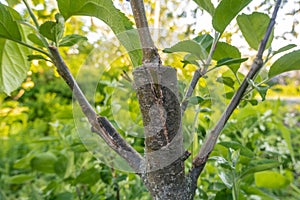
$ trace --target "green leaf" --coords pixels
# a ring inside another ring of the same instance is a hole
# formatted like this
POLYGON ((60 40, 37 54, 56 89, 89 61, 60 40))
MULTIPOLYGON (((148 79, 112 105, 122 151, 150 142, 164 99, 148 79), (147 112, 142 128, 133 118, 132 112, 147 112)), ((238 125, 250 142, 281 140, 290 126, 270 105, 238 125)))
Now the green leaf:
POLYGON ((233 184, 233 178, 231 174, 230 173, 226 173, 223 171, 222 171, 218 174, 223 183, 225 184, 227 188, 231 189, 231 188, 233 184))
POLYGON ((40 33, 48 39, 54 42, 57 42, 57 24, 55 22, 51 21, 48 21, 44 23, 40 26, 39 31, 40 33))
POLYGON ((62 155, 61 154, 54 164, 54 170, 57 175, 63 178, 64 178, 64 177, 66 173, 66 171, 68 167, 68 158, 66 156, 62 155))
POLYGON ((54 164, 57 160, 57 158, 53 153, 47 152, 45 153, 41 153, 35 156, 31 161, 31 167, 35 170, 46 173, 53 173, 54 171, 54 164))
POLYGON ((258 105, 258 101, 256 99, 253 99, 249 100, 245 100, 248 102, 253 106, 254 106, 258 105))
POLYGON ((234 97, 234 92, 230 91, 231 92, 227 92, 221 96, 225 97, 227 99, 232 99, 233 95, 234 97))
POLYGON ((28 56, 28 61, 37 60, 44 60, 48 61, 44 56, 40 55, 28 55, 27 58, 28 56))
POLYGON ((34 179, 34 176, 25 174, 19 174, 21 175, 17 175, 7 178, 6 181, 7 183, 14 184, 23 184, 34 179))
POLYGON ((194 55, 192 54, 189 54, 185 55, 183 60, 180 62, 184 63, 183 68, 187 65, 190 64, 196 65, 196 66, 200 67, 199 63, 197 62, 198 58, 194 55))
POLYGON ((213 37, 211 35, 207 34, 203 34, 203 35, 196 36, 196 37, 192 39, 195 41, 199 44, 205 49, 206 49, 208 53, 209 49, 207 48, 210 48, 213 42, 213 37))
POLYGON ((202 97, 198 96, 193 96, 195 97, 191 97, 189 100, 189 105, 197 105, 203 102, 204 100, 202 97))
POLYGON ((270 87, 265 85, 256 85, 253 80, 248 80, 248 82, 257 92, 258 90, 258 92, 262 99, 262 101, 264 101, 267 94, 267 92, 270 87))
POLYGON ((45 46, 42 41, 40 37, 35 34, 32 33, 28 35, 27 38, 32 42, 37 45, 41 47, 45 47, 45 46))
POLYGON ((33 155, 29 154, 25 156, 26 157, 20 158, 21 159, 15 161, 13 167, 17 169, 25 169, 30 168, 30 162, 33 157, 33 155))
MULTIPOLYGON (((229 58, 233 60, 235 59, 239 61, 241 61, 241 54, 239 50, 239 49, 234 46, 231 45, 224 42, 218 42, 217 45, 216 49, 213 55, 213 59, 221 62, 225 62, 224 58, 225 59, 227 59, 229 58)), ((240 66, 240 63, 238 62, 235 64, 233 63, 227 66, 232 70, 235 74, 237 72, 240 66)))
POLYGON ((233 141, 230 141, 226 142, 220 142, 219 144, 227 148, 231 148, 235 150, 241 149, 240 150, 240 155, 241 155, 251 158, 254 156, 254 153, 249 149, 237 142, 233 141))
POLYGON ((101 20, 107 24, 113 31, 129 53, 134 66, 139 66, 142 62, 142 54, 139 37, 137 31, 133 30, 132 23, 123 13, 116 9, 112 1, 113 0, 77 0, 75 1, 57 0, 58 5, 60 12, 66 20, 72 16, 92 16, 97 18, 101 20))
POLYGON ((7 39, 20 41, 22 40, 22 36, 18 25, 16 21, 15 22, 15 17, 19 14, 11 8, 8 7, 0 3, 0 38, 5 38, 7 39))
POLYGON ((234 80, 230 77, 225 77, 221 76, 223 77, 218 77, 217 80, 217 82, 224 84, 229 87, 233 89, 234 89, 234 84, 235 84, 234 80))
POLYGON ((205 10, 206 11, 212 16, 214 15, 215 10, 214 6, 210 0, 194 0, 194 2, 198 4, 198 6, 205 10))
POLYGON ((55 16, 56 22, 50 21, 48 21, 42 24, 39 29, 39 32, 48 39, 58 44, 59 40, 63 37, 64 29, 64 19, 62 15, 58 13, 55 16))
POLYGON ((269 74, 269 78, 270 78, 285 72, 295 70, 299 70, 300 68, 300 50, 296 50, 298 51, 294 51, 283 56, 277 60, 273 64, 270 68, 269 74))
POLYGON ((293 48, 297 47, 297 45, 293 44, 289 44, 281 48, 276 51, 273 52, 273 56, 274 55, 281 53, 285 51, 287 51, 293 48))
POLYGON ((87 38, 83 36, 76 34, 70 34, 72 35, 68 35, 62 38, 63 39, 59 42, 59 46, 72 46, 82 41, 87 41, 87 38))
POLYGON ((185 40, 179 42, 173 46, 169 48, 166 48, 162 51, 166 53, 183 52, 187 52, 195 56, 199 59, 203 59, 207 57, 207 53, 205 49, 200 44, 193 40, 185 40))
POLYGON ((246 6, 252 1, 250 0, 222 0, 217 7, 214 14, 212 23, 215 30, 221 33, 223 33, 225 29, 238 13, 246 6))
MULTIPOLYGON (((262 39, 263 39, 269 23, 270 19, 268 15, 263 13, 255 12, 253 12, 253 13, 249 15, 243 14, 238 16, 237 18, 237 22, 241 31, 243 35, 250 47, 256 50, 258 50, 260 44, 262 39)), ((269 48, 273 39, 273 31, 268 41, 266 48, 269 48)))
POLYGON ((29 70, 30 64, 27 60, 27 56, 30 52, 31 51, 27 48, 10 40, 0 39, 0 92, 4 92, 8 95, 10 95, 10 93, 18 88, 26 77, 27 75, 27 71, 29 70))
POLYGON ((268 89, 271 87, 268 86, 256 86, 255 88, 258 92, 260 95, 262 99, 262 101, 264 101, 266 97, 268 89))
POLYGON ((247 60, 249 59, 247 58, 224 58, 222 59, 218 61, 217 60, 217 65, 216 65, 217 67, 225 65, 229 66, 235 64, 241 64, 241 63, 246 61, 247 60))
POLYGON ((81 183, 86 184, 93 185, 100 179, 100 175, 99 171, 94 168, 92 168, 82 172, 76 179, 76 183, 81 183))
POLYGON ((291 132, 283 123, 279 122, 278 124, 277 122, 277 126, 281 133, 286 143, 291 156, 293 163, 295 160, 294 154, 295 155, 292 144, 291 137, 291 132))
POLYGON ((209 160, 213 160, 214 161, 218 164, 223 168, 232 170, 233 169, 235 168, 224 158, 219 156, 213 156, 209 158, 209 160))
POLYGON ((261 187, 273 189, 280 189, 286 187, 290 182, 288 178, 277 172, 271 171, 262 171, 264 172, 259 172, 255 173, 255 183, 257 187, 261 187))
POLYGON ((255 160, 249 163, 250 167, 246 168, 242 173, 240 176, 240 178, 244 178, 248 175, 258 172, 268 170, 276 167, 280 165, 280 163, 278 161, 274 160, 255 160))
POLYGON ((59 14, 61 13, 56 13, 58 14, 55 14, 55 17, 57 25, 57 33, 56 38, 57 36, 58 41, 63 37, 65 26, 65 20, 63 16, 64 15, 59 14))

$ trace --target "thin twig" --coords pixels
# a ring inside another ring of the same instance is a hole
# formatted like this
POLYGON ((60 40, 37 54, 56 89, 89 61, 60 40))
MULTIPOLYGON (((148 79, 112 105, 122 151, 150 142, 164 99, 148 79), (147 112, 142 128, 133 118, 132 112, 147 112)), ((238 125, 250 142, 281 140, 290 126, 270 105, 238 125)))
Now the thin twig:
POLYGON ((193 161, 193 166, 189 174, 193 182, 192 185, 195 190, 197 180, 205 165, 210 154, 214 147, 219 136, 227 121, 239 103, 242 98, 244 93, 248 86, 248 80, 252 79, 259 71, 263 65, 262 56, 266 46, 268 40, 274 27, 276 18, 281 2, 281 0, 278 0, 277 2, 271 19, 266 32, 264 38, 261 42, 257 55, 246 77, 243 81, 236 93, 229 104, 219 120, 201 148, 199 152, 193 161))
POLYGON ((26 47, 41 53, 49 57, 50 59, 51 57, 51 55, 45 51, 41 49, 30 45, 19 40, 12 39, 8 39, 10 40, 20 44, 26 47))
POLYGON ((33 21, 37 29, 39 29, 39 25, 38 21, 29 5, 27 1, 28 0, 23 0, 23 2, 25 5, 29 13, 29 14, 33 21))
MULTIPOLYGON (((35 27, 35 28, 28 23, 25 23, 26 25, 32 27, 30 28, 34 28, 37 33, 40 37, 41 40, 44 45, 44 46, 48 48, 49 45, 47 40, 39 33, 39 26, 40 28, 38 20, 34 14, 30 6, 27 1, 28 0, 23 0, 24 5, 25 3, 26 8, 28 11, 30 16, 34 23, 35 27)), ((50 56, 46 54, 49 58, 50 56)), ((25 22, 21 22, 19 23, 23 23, 25 22)), ((50 51, 49 48, 48 51, 50 51)))
POLYGON ((155 46, 150 33, 146 16, 145 11, 143 0, 132 0, 130 1, 132 9, 132 10, 138 31, 143 51, 143 63, 161 63, 160 57, 155 46))
POLYGON ((220 34, 216 32, 215 37, 213 43, 210 50, 209 54, 205 63, 204 66, 203 70, 201 72, 201 69, 197 69, 194 73, 192 80, 186 93, 183 101, 181 105, 181 109, 182 115, 183 115, 188 105, 189 101, 189 99, 192 95, 199 80, 202 77, 208 72, 209 72, 208 67, 210 66, 213 54, 216 48, 216 46, 219 40, 220 34))
POLYGON ((109 146, 111 148, 117 152, 120 156, 126 160, 136 173, 142 173, 144 166, 144 160, 139 153, 128 144, 122 137, 105 117, 100 117, 94 110, 79 87, 64 61, 59 53, 57 48, 51 45, 49 48, 52 55, 52 58, 58 72, 62 77, 68 85, 72 91, 74 96, 78 102, 84 114, 87 118, 92 127, 92 131, 98 134, 109 146))

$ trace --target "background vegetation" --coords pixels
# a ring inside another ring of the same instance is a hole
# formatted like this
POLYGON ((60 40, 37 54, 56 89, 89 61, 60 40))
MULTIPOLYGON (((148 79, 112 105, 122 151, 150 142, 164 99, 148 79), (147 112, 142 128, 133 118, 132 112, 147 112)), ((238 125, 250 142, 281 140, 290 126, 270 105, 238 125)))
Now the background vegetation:
MULTIPOLYGON (((27 77, 21 87, 9 96, 0 93, 0 199, 104 199, 150 199, 150 196, 136 175, 114 169, 104 164, 90 153, 82 142, 76 130, 72 112, 72 93, 48 61, 40 60, 32 64, 27 77)), ((261 102, 262 98, 258 90, 245 100, 228 123, 199 180, 199 186, 194 199, 232 199, 231 189, 239 191, 240 199, 298 199, 300 195, 300 110, 299 99, 300 93, 299 74, 291 73, 273 80, 274 87, 267 94, 267 100, 261 102)), ((124 74, 130 77, 133 69, 127 56, 123 54, 119 47, 112 47, 107 41, 111 30, 93 18, 72 18, 68 21, 66 32, 86 35, 90 39, 72 47, 63 47, 62 52, 73 73, 77 73, 82 64, 104 67, 95 97, 95 104, 101 107, 98 112, 113 120, 112 101, 113 92, 122 84, 127 84, 124 74), (120 56, 112 62, 110 68, 106 68, 105 58, 113 57, 119 52, 120 56), (104 51, 92 51, 101 45, 104 51)), ((222 104, 213 104, 205 99, 209 82, 200 82, 196 92, 197 96, 187 112, 197 110, 197 115, 187 119, 191 123, 185 127, 184 131, 191 144, 187 143, 192 154, 190 161, 199 148, 218 111, 214 106, 222 107, 222 104)), ((161 3, 160 26, 174 32, 178 31, 176 41, 193 36, 197 27, 197 22, 185 23, 177 22, 182 20, 186 22, 186 18, 201 15, 202 10, 191 4, 189 10, 172 12, 170 8, 181 7, 181 1, 172 0, 167 4, 161 3)), ((177 68, 179 72, 179 87, 183 94, 196 66, 190 65, 185 66, 181 61, 183 54, 164 54, 165 63, 177 68)), ((54 19, 54 15, 57 11, 53 1, 32 0, 35 14, 42 20, 54 19)), ((222 81, 216 73, 210 79, 215 84, 221 86, 225 103, 237 85, 226 82, 224 76, 222 81)), ((143 151, 143 139, 127 135, 128 141, 139 151, 143 151)), ((151 24, 155 25, 155 1, 146 1, 151 24)), ((123 113, 128 112, 140 124, 139 116, 133 116, 140 111, 138 105, 133 102, 129 110, 125 107, 123 113)), ((166 32, 160 38, 162 44, 175 42, 168 36, 174 35, 166 32)), ((231 25, 236 28, 224 35, 224 40, 231 41, 234 34, 238 34, 236 26, 231 25)), ((264 1, 255 8, 268 12, 269 1, 264 1)), ((128 14, 125 0, 115 3, 128 14)), ((289 34, 297 36, 298 33, 293 30, 288 30, 289 34)), ((234 75, 227 71, 227 77, 235 79, 234 75)), ((225 75, 228 68, 219 68, 225 75)), ((28 13, 23 9, 23 16, 28 17, 28 13)), ((8 1, 8 3, 15 4, 19 1, 8 1)), ((251 48, 246 53, 251 57, 251 48)), ((22 10, 18 3, 15 8, 22 10)), ((126 130, 120 130, 126 136, 126 130)))

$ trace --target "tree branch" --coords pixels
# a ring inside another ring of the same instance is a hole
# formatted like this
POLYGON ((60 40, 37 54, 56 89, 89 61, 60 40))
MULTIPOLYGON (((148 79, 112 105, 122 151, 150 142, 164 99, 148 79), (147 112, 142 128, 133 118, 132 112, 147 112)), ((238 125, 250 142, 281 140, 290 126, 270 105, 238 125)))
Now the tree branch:
POLYGON ((192 80, 190 83, 188 90, 185 95, 184 100, 181 105, 181 109, 182 115, 183 115, 188 105, 189 101, 189 99, 192 95, 199 80, 202 77, 208 72, 208 67, 211 63, 212 57, 214 52, 216 48, 217 43, 219 40, 220 35, 219 33, 215 33, 215 35, 214 40, 212 45, 207 59, 202 71, 200 70, 202 69, 197 69, 194 73, 192 80))
POLYGON ((281 2, 281 0, 278 0, 277 2, 267 29, 267 30, 263 39, 261 42, 257 55, 247 75, 240 86, 229 104, 219 120, 201 148, 199 152, 193 161, 193 166, 189 173, 190 178, 193 182, 192 184, 194 189, 196 189, 195 185, 197 184, 197 180, 205 165, 210 154, 214 147, 221 132, 229 118, 239 103, 242 98, 244 93, 248 86, 248 81, 254 78, 259 71, 263 65, 263 61, 262 59, 263 53, 266 47, 266 44, 269 38, 274 27, 276 18, 281 2))
POLYGON ((161 62, 160 57, 155 46, 150 33, 146 16, 144 6, 143 0, 132 0, 130 1, 132 10, 136 24, 138 31, 143 51, 143 63, 157 63, 160 65, 161 62))
POLYGON ((78 102, 84 114, 87 118, 92 127, 92 131, 96 133, 101 137, 102 137, 105 142, 123 158, 124 158, 137 174, 143 172, 144 168, 144 160, 139 153, 128 144, 116 130, 106 118, 98 115, 87 100, 85 96, 82 92, 74 78, 70 72, 67 66, 59 53, 57 48, 53 46, 50 46, 49 49, 52 55, 52 59, 56 67, 58 72, 62 77, 68 85, 72 91, 74 96, 78 102))

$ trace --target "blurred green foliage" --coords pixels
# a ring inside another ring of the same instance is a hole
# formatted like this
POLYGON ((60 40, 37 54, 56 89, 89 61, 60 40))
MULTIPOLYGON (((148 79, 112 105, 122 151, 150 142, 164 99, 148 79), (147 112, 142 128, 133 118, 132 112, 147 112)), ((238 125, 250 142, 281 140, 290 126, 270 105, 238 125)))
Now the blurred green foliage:
MULTIPOLYGON (((46 199, 52 200, 85 199, 89 200, 108 199, 150 199, 150 195, 136 175, 111 168, 95 158, 87 149, 76 130, 72 110, 72 93, 54 69, 50 63, 39 59, 38 63, 33 63, 27 78, 19 89, 9 97, 0 93, 0 200, 17 199, 46 199)), ((286 85, 277 85, 268 91, 256 84, 264 80, 264 71, 253 83, 253 88, 244 99, 227 124, 200 178, 195 199, 232 199, 232 190, 236 191, 239 199, 298 199, 300 195, 300 106, 286 101, 273 100, 259 101, 266 96, 299 96, 300 87, 295 85, 295 79, 285 78, 286 85)), ((135 95, 131 93, 124 101, 113 102, 114 91, 131 88, 132 67, 127 55, 116 45, 112 47, 110 43, 105 43, 104 33, 99 40, 92 44, 86 41, 71 47, 64 47, 60 49, 73 74, 77 75, 83 89, 91 85, 97 85, 96 92, 87 96, 95 102, 96 111, 110 119, 129 143, 142 153, 144 140, 140 137, 135 137, 131 134, 142 135, 142 124, 139 112, 139 108, 135 95), (123 120, 121 125, 115 118, 114 112, 119 114, 123 120), (82 64, 88 66, 89 71, 81 71, 82 64), (101 46, 101 51, 95 51, 94 47, 101 46), (139 126, 131 128, 132 122, 139 126), (107 59, 110 67, 103 61, 107 59), (100 78, 99 67, 101 74, 101 81, 97 82, 100 78)), ((200 80, 183 120, 185 147, 193 153, 186 163, 187 169, 191 166, 191 161, 199 149, 208 131, 219 117, 224 107, 238 87, 244 75, 240 73, 235 74, 226 66, 219 66, 217 73, 210 73, 208 78, 200 80)), ((179 99, 182 100, 193 73, 197 66, 181 62, 186 55, 182 54, 164 54, 164 64, 177 68, 178 74, 179 99)), ((65 34, 97 34, 98 27, 93 18, 72 18, 67 23, 65 34), (89 27, 84 24, 90 21, 89 27)), ((57 9, 45 1, 33 0, 34 6, 42 5, 42 9, 34 9, 35 13, 41 21, 53 19, 57 9)), ((168 13, 162 17, 165 24, 172 20, 172 13, 168 13)), ((163 12, 167 13, 167 8, 162 6, 163 12)), ((108 34, 110 29, 100 30, 108 34)), ((185 33, 190 34, 190 26, 185 33)), ((174 0, 174 6, 180 3, 174 0)), ((13 4, 19 1, 8 1, 13 4)), ((178 35, 179 40, 184 36, 178 35)), ((25 11, 24 16, 29 16, 25 11)), ((150 24, 154 19, 150 18, 150 24)))

